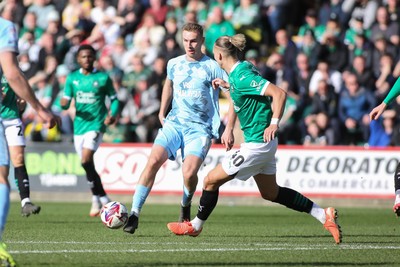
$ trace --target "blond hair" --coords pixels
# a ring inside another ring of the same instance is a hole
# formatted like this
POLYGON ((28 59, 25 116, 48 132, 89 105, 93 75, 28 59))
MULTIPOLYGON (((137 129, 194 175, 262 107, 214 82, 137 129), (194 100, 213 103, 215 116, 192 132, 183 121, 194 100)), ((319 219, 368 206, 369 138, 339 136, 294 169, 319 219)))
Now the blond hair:
POLYGON ((221 49, 227 54, 234 57, 239 58, 240 55, 243 54, 246 44, 246 40, 245 35, 241 34, 235 34, 237 35, 229 36, 222 36, 217 39, 215 43, 215 46, 219 47, 221 49))

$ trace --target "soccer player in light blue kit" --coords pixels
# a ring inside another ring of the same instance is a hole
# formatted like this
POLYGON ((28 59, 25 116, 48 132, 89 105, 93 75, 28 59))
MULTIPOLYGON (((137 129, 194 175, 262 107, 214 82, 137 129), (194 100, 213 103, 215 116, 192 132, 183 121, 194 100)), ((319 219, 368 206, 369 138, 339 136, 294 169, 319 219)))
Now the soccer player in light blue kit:
MULTIPOLYGON (((3 74, 15 92, 19 97, 25 100, 36 110, 38 114, 44 121, 46 126, 50 128, 54 127, 58 123, 60 123, 60 119, 44 108, 37 99, 28 83, 19 68, 16 56, 18 52, 18 40, 16 30, 13 23, 2 18, 0 18, 0 78, 3 74)), ((6 250, 5 244, 1 241, 8 213, 10 203, 9 198, 9 185, 8 181, 9 169, 9 157, 8 146, 6 141, 4 129, 2 121, 0 116, 0 266, 16 266, 14 259, 12 257, 6 250)), ((0 95, 0 106, 1 104, 2 92, 0 95)))
MULTIPOLYGON (((182 30, 182 37, 186 55, 179 56, 170 60, 167 65, 167 78, 163 90, 159 118, 162 126, 154 142, 149 159, 141 175, 134 194, 130 216, 127 223, 123 228, 125 232, 133 234, 138 226, 138 218, 142 207, 153 185, 157 172, 167 159, 175 160, 177 152, 180 148, 183 161, 182 170, 184 182, 181 208, 180 221, 190 220, 191 201, 198 182, 197 173, 207 154, 214 138, 218 138, 218 132, 220 123, 218 99, 219 91, 212 88, 212 81, 217 78, 227 78, 226 74, 215 61, 202 53, 201 48, 204 41, 202 26, 194 23, 187 23, 182 30), (172 109, 165 118, 165 114, 172 99, 172 109)), ((233 146, 233 133, 234 121, 229 120, 220 141, 229 149, 233 146)), ((230 93, 226 92, 228 98, 230 93)))

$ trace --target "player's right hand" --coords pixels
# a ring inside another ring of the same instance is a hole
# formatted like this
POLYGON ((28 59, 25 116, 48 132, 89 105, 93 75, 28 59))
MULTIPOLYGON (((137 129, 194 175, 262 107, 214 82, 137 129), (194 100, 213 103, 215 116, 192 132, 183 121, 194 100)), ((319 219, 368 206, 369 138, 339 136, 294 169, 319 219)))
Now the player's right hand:
POLYGON ((50 129, 56 126, 56 125, 61 126, 61 119, 59 116, 55 115, 51 112, 46 109, 41 109, 43 110, 38 111, 38 115, 43 119, 45 127, 50 129))
POLYGON ((221 78, 217 78, 212 81, 212 85, 214 89, 217 89, 221 87, 228 88, 230 87, 230 84, 222 79, 221 78))

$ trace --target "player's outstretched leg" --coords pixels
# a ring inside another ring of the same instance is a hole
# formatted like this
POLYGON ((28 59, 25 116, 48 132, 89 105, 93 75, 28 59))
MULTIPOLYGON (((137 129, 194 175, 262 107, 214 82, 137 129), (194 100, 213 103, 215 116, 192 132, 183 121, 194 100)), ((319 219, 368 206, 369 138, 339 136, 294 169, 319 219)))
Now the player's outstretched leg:
POLYGON ((336 209, 332 207, 329 207, 325 209, 326 221, 324 224, 324 228, 329 231, 332 235, 336 243, 336 244, 340 244, 342 241, 342 235, 341 228, 337 221, 338 217, 338 213, 336 209))
POLYGON ((0 266, 13 267, 17 266, 17 265, 13 258, 6 250, 6 246, 4 243, 0 242, 0 266))

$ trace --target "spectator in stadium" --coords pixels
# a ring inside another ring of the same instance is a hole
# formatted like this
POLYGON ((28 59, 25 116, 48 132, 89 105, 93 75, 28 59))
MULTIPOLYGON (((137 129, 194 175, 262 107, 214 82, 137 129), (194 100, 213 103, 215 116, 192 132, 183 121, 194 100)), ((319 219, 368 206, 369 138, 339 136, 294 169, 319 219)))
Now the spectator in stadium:
POLYGON ((341 92, 342 86, 342 76, 340 72, 331 68, 328 62, 323 60, 320 60, 317 66, 317 68, 313 73, 310 80, 309 87, 309 94, 311 98, 317 90, 318 88, 318 84, 321 79, 324 79, 329 85, 333 86, 334 90, 334 92, 338 94, 341 92))
POLYGON ((332 13, 333 14, 338 18, 342 28, 345 28, 347 23, 346 17, 342 9, 342 6, 343 0, 327 0, 323 1, 320 2, 322 2, 320 8, 319 6, 318 15, 319 24, 326 25, 328 20, 332 13))
POLYGON ((213 47, 214 43, 217 39, 218 38, 223 35, 234 35, 236 31, 235 30, 233 25, 231 22, 224 19, 223 10, 218 6, 216 6, 212 11, 212 12, 209 16, 209 20, 206 28, 205 37, 205 45, 207 52, 208 55, 212 56, 213 47))
POLYGON ((110 17, 108 18, 113 19, 117 16, 117 11, 115 7, 110 4, 110 0, 94 0, 94 6, 91 10, 90 15, 90 20, 96 24, 101 24, 105 16, 106 17, 110 17))
POLYGON ((167 61, 178 56, 183 54, 185 52, 184 51, 179 45, 174 35, 167 35, 164 40, 159 53, 160 54, 164 56, 166 61, 167 61))
POLYGON ((385 54, 381 56, 380 61, 380 72, 378 77, 377 77, 373 88, 377 88, 374 90, 374 94, 376 98, 378 103, 383 101, 385 97, 390 89, 394 84, 396 80, 396 79, 393 75, 394 64, 392 58, 389 54, 385 54))
MULTIPOLYGON (((140 212, 153 185, 157 172, 167 159, 175 160, 178 149, 181 149, 183 165, 182 170, 184 183, 181 207, 180 221, 189 220, 191 203, 198 181, 197 173, 210 148, 213 138, 218 138, 218 132, 220 124, 218 105, 219 90, 212 87, 211 83, 215 78, 226 76, 225 72, 220 68, 216 62, 204 54, 201 49, 204 41, 202 25, 189 23, 182 28, 182 36, 185 49, 185 54, 170 60, 167 66, 167 78, 164 85, 159 118, 162 125, 154 142, 149 159, 141 175, 134 193, 130 217, 122 230, 133 235, 138 226, 140 212), (166 112, 172 100, 172 108, 166 116, 166 112)), ((222 138, 223 142, 229 149, 233 144, 233 124, 228 124, 222 138)))
POLYGON ((304 146, 326 146, 328 143, 326 135, 325 135, 323 130, 318 126, 317 122, 314 122, 314 121, 307 125, 307 132, 304 138, 303 145, 304 146))
POLYGON ((240 0, 239 5, 235 9, 231 20, 234 25, 236 32, 245 34, 248 39, 248 49, 253 49, 251 48, 257 49, 262 41, 261 20, 260 6, 256 2, 255 0, 240 0))
POLYGON ((388 12, 389 18, 391 22, 399 23, 400 21, 400 8, 399 1, 397 0, 386 0, 384 4, 388 12))
POLYGON ((356 46, 356 35, 360 35, 369 40, 371 37, 371 30, 369 29, 364 29, 363 26, 363 22, 362 18, 355 18, 354 23, 353 23, 345 30, 344 37, 344 44, 347 45, 348 49, 350 50, 354 50, 356 46))
MULTIPOLYGON (((157 91, 157 98, 160 102, 161 101, 162 89, 166 78, 166 64, 168 61, 161 53, 156 59, 152 67, 152 72, 149 79, 150 83, 150 85, 156 85, 157 91)), ((184 54, 184 50, 183 52, 178 55, 184 54)))
POLYGON ((29 54, 26 52, 21 52, 18 57, 18 59, 19 67, 24 74, 27 80, 33 77, 36 73, 38 71, 37 66, 38 65, 33 62, 31 62, 29 58, 29 54))
POLYGON ((79 66, 77 62, 76 61, 76 53, 85 37, 84 32, 83 30, 79 29, 75 29, 70 31, 66 34, 66 37, 69 41, 70 42, 68 51, 65 55, 64 59, 63 64, 65 64, 70 71, 73 71, 79 68, 79 66))
POLYGON ((388 42, 390 42, 390 44, 394 46, 398 46, 400 42, 399 30, 399 26, 398 22, 392 22, 389 17, 388 11, 387 10, 384 6, 380 6, 377 10, 376 17, 376 21, 373 25, 371 29, 371 37, 376 36, 379 34, 383 35, 388 42))
POLYGON ((375 105, 376 101, 372 93, 359 85, 356 75, 351 73, 346 78, 344 82, 344 89, 340 95, 338 106, 338 114, 342 128, 343 144, 348 145, 363 145, 368 141, 369 135, 369 124, 368 113, 375 105))
MULTIPOLYGON (((379 105, 375 107, 370 111, 369 116, 370 120, 378 120, 385 110, 390 104, 396 100, 396 99, 400 94, 400 78, 396 78, 398 79, 396 81, 385 98, 379 105)), ((399 218, 400 214, 400 162, 399 162, 396 168, 396 170, 394 175, 394 179, 395 199, 393 209, 394 212, 399 218)))
POLYGON ((33 12, 27 12, 24 17, 22 27, 19 32, 19 37, 21 38, 27 32, 29 32, 33 34, 34 38, 35 41, 39 40, 44 32, 46 30, 41 28, 37 25, 37 15, 33 12))
POLYGON ((102 141, 102 137, 107 125, 114 123, 119 112, 119 102, 110 77, 106 73, 95 70, 94 64, 96 57, 96 52, 92 46, 88 45, 81 45, 77 52, 77 61, 81 68, 69 74, 67 78, 64 90, 64 94, 61 100, 61 107, 65 110, 69 109, 72 100, 74 100, 76 111, 74 121, 74 143, 75 149, 81 160, 81 165, 85 171, 88 183, 92 192, 92 204, 89 215, 92 217, 99 216, 101 207, 111 201, 103 187, 100 177, 95 168, 94 159, 94 154, 102 141), (106 96, 110 97, 111 103, 109 109, 105 105, 106 96), (88 87, 87 84, 97 84, 97 86, 88 87))
POLYGON ((261 10, 266 12, 262 12, 266 17, 261 16, 263 20, 266 20, 268 27, 271 31, 268 33, 272 36, 274 36, 279 29, 286 28, 287 24, 290 20, 289 15, 290 10, 290 6, 293 4, 293 0, 278 0, 280 1, 272 0, 262 0, 260 6, 261 6, 261 10))
POLYGON ((383 35, 379 33, 373 37, 374 39, 374 48, 372 52, 372 65, 371 67, 375 77, 379 77, 381 70, 381 65, 380 60, 382 56, 387 54, 394 59, 396 59, 398 55, 398 53, 397 48, 390 44, 383 35))
POLYGON ((120 26, 121 37, 127 40, 126 41, 130 43, 132 42, 133 34, 137 29, 142 19, 143 13, 145 12, 145 8, 140 0, 127 0, 125 4, 120 11, 117 12, 117 16, 115 20, 120 26))
MULTIPOLYGON (((139 77, 145 76, 149 77, 151 74, 151 68, 145 65, 143 61, 143 56, 139 54, 133 54, 130 58, 130 63, 127 67, 123 67, 123 71, 124 69, 125 71, 123 76, 122 85, 130 91, 135 89, 139 77)), ((125 57, 128 58, 128 56, 125 57)))
POLYGON ((344 70, 348 63, 348 50, 341 39, 333 33, 329 31, 326 31, 321 42, 321 48, 319 56, 321 60, 328 62, 331 69, 341 72, 344 70))
POLYGON ((176 235, 198 236, 201 232, 204 224, 217 204, 220 186, 233 179, 245 181, 253 176, 263 199, 278 203, 299 212, 307 212, 321 222, 332 235, 338 245, 341 241, 341 234, 340 227, 337 223, 337 211, 332 207, 324 209, 298 192, 289 188, 279 186, 276 182, 276 160, 275 155, 278 144, 276 136, 279 121, 283 115, 286 93, 282 89, 262 78, 254 66, 246 61, 240 61, 237 54, 244 50, 246 41, 244 34, 238 34, 233 36, 223 36, 217 39, 214 48, 214 56, 219 65, 229 74, 229 82, 220 78, 214 80, 213 85, 229 88, 235 110, 243 131, 245 141, 238 150, 227 153, 220 164, 210 171, 204 179, 203 190, 197 215, 193 220, 167 224, 168 229, 176 235), (257 86, 252 85, 256 80, 257 86))
POLYGON ((308 9, 306 13, 304 18, 305 22, 301 25, 300 24, 299 30, 297 34, 298 38, 298 43, 302 43, 305 34, 310 31, 312 32, 314 37, 317 42, 321 41, 326 28, 325 24, 320 23, 318 19, 317 11, 314 9, 308 9))
POLYGON ((166 33, 166 32, 165 28, 161 25, 158 24, 155 18, 152 14, 145 14, 143 17, 143 22, 140 27, 135 33, 133 39, 133 48, 134 48, 141 45, 143 37, 149 39, 151 46, 158 47, 156 48, 160 47, 166 33))
MULTIPOLYGON (((337 112, 338 106, 338 95, 334 91, 333 87, 326 82, 328 81, 321 79, 318 84, 317 92, 313 95, 311 105, 309 112, 305 117, 301 124, 304 138, 311 123, 316 123, 319 130, 319 134, 322 134, 327 145, 337 145, 340 140, 340 125, 337 112)), ((314 134, 313 138, 317 137, 314 134)))
MULTIPOLYGON (((1 66, 5 78, 18 96, 22 98, 34 108, 45 123, 46 127, 53 128, 58 123, 60 123, 59 119, 50 112, 44 108, 36 98, 31 88, 19 69, 17 62, 16 54, 18 53, 18 37, 13 23, 2 18, 0 18, 0 26, 2 35, 0 37, 0 68, 1 66)), ((6 250, 5 244, 3 243, 2 238, 8 214, 10 203, 9 195, 10 189, 8 180, 9 170, 9 154, 3 124, 0 122, 0 197, 0 257, 1 261, 10 266, 16 266, 14 259, 12 257, 6 250)))
POLYGON ((295 79, 294 94, 293 96, 296 100, 297 104, 296 115, 296 122, 299 118, 303 118, 304 114, 307 110, 310 104, 309 87, 310 82, 313 72, 311 67, 309 63, 309 57, 304 53, 300 52, 296 58, 295 79))
POLYGON ((278 30, 275 36, 276 36, 276 44, 277 42, 276 52, 277 52, 283 56, 283 60, 286 67, 293 69, 295 65, 296 58, 298 51, 298 49, 296 45, 292 40, 288 33, 286 29, 282 29, 278 30))
POLYGON ((185 22, 186 5, 185 0, 171 0, 168 5, 169 5, 169 8, 166 19, 174 18, 176 20, 177 28, 177 29, 181 29, 185 22))
POLYGON ((158 130, 161 126, 158 118, 158 114, 160 109, 160 100, 158 97, 158 89, 156 84, 150 85, 150 76, 140 76, 136 85, 136 86, 130 96, 127 103, 122 111, 120 122, 126 125, 135 126, 135 130, 132 134, 137 137, 137 142, 145 143, 149 143, 153 142, 158 130))
POLYGON ((314 34, 312 30, 307 30, 304 34, 302 38, 300 40, 302 41, 297 43, 298 49, 298 53, 302 53, 306 55, 308 57, 308 61, 311 69, 315 69, 318 63, 321 49, 321 45, 315 38, 314 34))
POLYGON ((68 2, 62 12, 62 26, 68 30, 69 31, 75 29, 79 22, 82 17, 86 18, 90 18, 91 8, 92 10, 92 5, 90 0, 68 0, 68 2))
POLYGON ((52 55, 56 55, 55 44, 54 38, 53 37, 51 33, 45 32, 39 41, 40 49, 39 47, 39 52, 37 60, 38 68, 40 70, 44 70, 46 60, 47 56, 52 55))
POLYGON ((375 79, 374 74, 373 74, 371 69, 367 66, 367 63, 365 57, 361 55, 357 55, 359 56, 355 56, 351 62, 351 65, 343 72, 343 76, 346 76, 346 73, 351 72, 355 74, 360 85, 364 87, 368 90, 370 91, 374 91, 375 89, 375 79))
POLYGON ((277 52, 273 52, 269 57, 266 63, 267 67, 262 75, 264 77, 269 77, 270 81, 280 87, 284 87, 285 91, 292 96, 296 97, 295 84, 295 75, 293 69, 286 64, 285 59, 283 55, 277 52))
POLYGON ((396 111, 388 109, 383 112, 381 117, 376 120, 372 120, 370 123, 370 136, 368 140, 368 146, 373 147, 386 147, 392 145, 392 140, 393 134, 395 130, 396 115, 396 111))
POLYGON ((65 84, 66 78, 70 71, 65 65, 61 64, 61 65, 57 66, 56 73, 56 78, 53 84, 53 90, 56 94, 53 101, 51 106, 51 110, 61 118, 62 123, 60 129, 62 134, 67 138, 72 137, 73 133, 72 117, 76 111, 71 109, 67 110, 63 110, 61 106, 61 99, 64 93, 65 84))
MULTIPOLYGON (((208 14, 208 20, 210 20, 210 16, 212 16, 213 11, 215 7, 219 7, 223 12, 223 14, 224 20, 229 21, 231 21, 235 8, 235 2, 232 0, 211 0, 209 1, 208 14)), ((208 25, 209 23, 205 24, 208 25)))
POLYGON ((150 6, 145 10, 145 14, 151 14, 156 20, 158 25, 164 25, 167 19, 168 10, 169 8, 165 0, 149 0, 149 2, 150 6))
POLYGON ((351 44, 347 46, 349 53, 349 63, 353 62, 355 57, 359 56, 363 56, 365 58, 366 62, 366 66, 372 71, 372 67, 373 55, 372 57, 374 46, 364 34, 356 34, 354 38, 354 45, 351 45, 351 44))
POLYGON ((47 15, 52 12, 56 11, 55 7, 51 2, 51 0, 33 0, 33 3, 28 7, 27 12, 31 12, 35 14, 36 16, 36 22, 38 27, 44 30, 47 28, 47 23, 48 23, 47 19, 47 15))
POLYGON ((197 21, 200 25, 205 26, 208 14, 207 10, 207 6, 205 2, 200 0, 189 0, 187 3, 186 8, 186 12, 194 12, 197 21))
POLYGON ((342 9, 346 16, 348 21, 349 25, 353 23, 356 18, 363 18, 363 29, 370 29, 375 21, 375 15, 379 5, 379 2, 376 0, 344 0, 342 4, 342 9))

